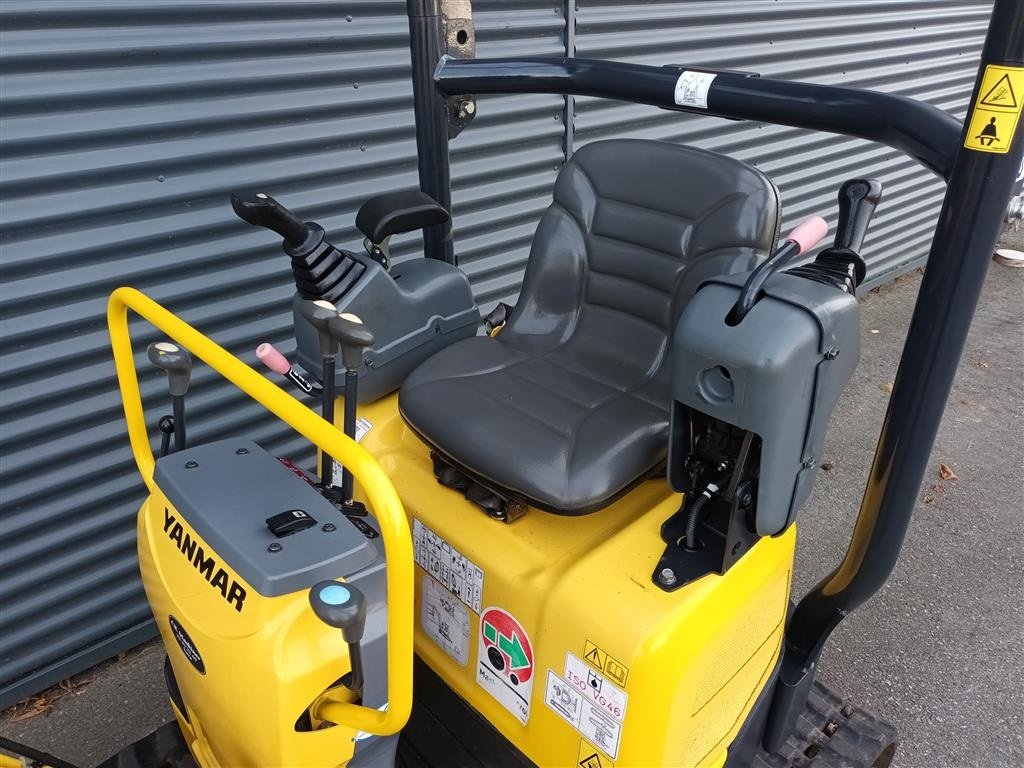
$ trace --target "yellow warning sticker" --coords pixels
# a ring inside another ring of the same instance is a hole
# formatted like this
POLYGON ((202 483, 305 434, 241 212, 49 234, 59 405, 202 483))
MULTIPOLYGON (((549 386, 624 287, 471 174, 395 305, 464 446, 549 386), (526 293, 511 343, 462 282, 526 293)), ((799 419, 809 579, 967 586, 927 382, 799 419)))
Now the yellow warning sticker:
POLYGON ((585 640, 583 659, 597 670, 602 672, 621 687, 625 687, 629 669, 593 642, 585 640))
POLYGON ((1002 154, 1008 152, 1013 140, 1024 103, 1024 68, 988 65, 983 76, 978 98, 969 116, 967 132, 964 143, 965 147, 978 151, 1002 154))
POLYGON ((578 752, 577 765, 581 768, 614 768, 614 762, 605 755, 601 754, 595 747, 588 743, 586 739, 581 739, 578 752))

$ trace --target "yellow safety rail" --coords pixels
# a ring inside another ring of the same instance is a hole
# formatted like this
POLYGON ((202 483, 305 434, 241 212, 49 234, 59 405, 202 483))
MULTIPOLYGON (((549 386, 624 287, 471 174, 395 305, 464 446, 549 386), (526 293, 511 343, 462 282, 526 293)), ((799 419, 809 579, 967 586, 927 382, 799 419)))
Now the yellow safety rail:
POLYGON ((410 530, 400 499, 388 477, 369 453, 349 437, 253 369, 138 290, 124 287, 114 290, 108 302, 107 319, 132 451, 145 484, 152 492, 155 461, 147 433, 128 325, 127 309, 133 310, 329 455, 341 461, 364 490, 381 531, 387 563, 386 576, 388 603, 388 709, 384 711, 350 703, 330 702, 332 722, 378 735, 396 734, 410 718, 412 701, 413 637, 413 552, 410 530))

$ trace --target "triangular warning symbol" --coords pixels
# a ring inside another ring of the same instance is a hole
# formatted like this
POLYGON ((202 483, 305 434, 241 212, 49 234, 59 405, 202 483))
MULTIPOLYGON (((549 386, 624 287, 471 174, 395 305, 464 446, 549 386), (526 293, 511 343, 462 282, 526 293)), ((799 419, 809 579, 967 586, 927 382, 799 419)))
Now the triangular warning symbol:
POLYGON ((1004 74, 987 93, 980 100, 979 105, 1008 108, 1018 108, 1018 101, 1008 74, 1004 74))
POLYGON ((582 768, 602 768, 602 763, 598 754, 596 752, 578 762, 578 765, 582 768))

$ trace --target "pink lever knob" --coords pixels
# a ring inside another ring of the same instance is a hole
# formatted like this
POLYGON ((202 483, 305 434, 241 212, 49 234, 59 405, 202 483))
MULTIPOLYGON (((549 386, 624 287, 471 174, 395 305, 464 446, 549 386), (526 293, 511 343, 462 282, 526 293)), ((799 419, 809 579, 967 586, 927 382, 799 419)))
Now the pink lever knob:
POLYGON ((818 216, 812 216, 802 222, 787 235, 785 239, 796 243, 799 247, 799 253, 804 253, 814 247, 826 236, 828 229, 827 221, 818 216))
POLYGON ((257 347, 256 354, 258 358, 271 370, 282 375, 287 375, 291 368, 291 366, 287 359, 271 343, 262 343, 257 347))

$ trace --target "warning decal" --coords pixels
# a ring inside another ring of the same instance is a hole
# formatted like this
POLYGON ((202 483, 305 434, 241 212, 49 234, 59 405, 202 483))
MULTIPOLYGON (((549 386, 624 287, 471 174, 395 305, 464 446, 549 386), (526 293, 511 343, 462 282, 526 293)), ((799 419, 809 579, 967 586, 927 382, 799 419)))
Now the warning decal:
POLYGON ((590 640, 585 641, 583 656, 585 661, 599 671, 602 671, 620 687, 625 687, 629 669, 590 640))
POLYGON ((516 619, 503 609, 490 606, 481 613, 477 665, 477 683, 525 725, 529 718, 534 674, 534 654, 527 633, 516 619))
POLYGON ((606 757, 602 758, 595 747, 587 742, 585 739, 581 739, 578 751, 577 760, 577 765, 581 768, 614 768, 614 763, 606 757))
POLYGON ((603 713, 621 722, 625 714, 627 702, 627 694, 616 687, 602 675, 594 671, 586 665, 572 653, 567 653, 566 658, 564 679, 570 684, 593 706, 603 713))
MULTIPOLYGON (((572 684, 548 669, 545 693, 545 704, 606 755, 614 760, 617 756, 621 736, 622 724, 596 707, 572 684)), ((592 767, 599 764, 591 762, 592 767)))
POLYGON ((1002 154, 1008 152, 1013 140, 1024 102, 1024 68, 987 65, 983 76, 978 99, 968 118, 968 128, 963 146, 978 151, 1002 154))

